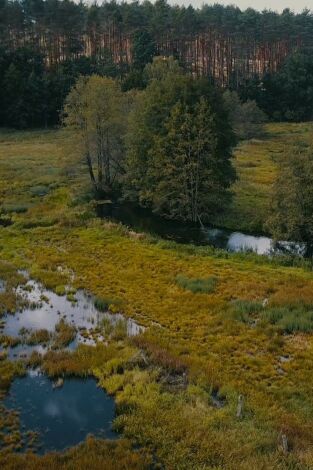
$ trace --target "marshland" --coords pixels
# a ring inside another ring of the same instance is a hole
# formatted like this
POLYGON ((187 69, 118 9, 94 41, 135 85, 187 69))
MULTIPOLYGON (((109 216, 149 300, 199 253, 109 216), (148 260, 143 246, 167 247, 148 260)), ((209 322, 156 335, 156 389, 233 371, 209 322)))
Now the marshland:
MULTIPOLYGON (((130 28, 132 62, 120 64, 111 50, 99 56, 66 56, 54 57, 55 49, 43 53, 34 39, 31 47, 8 44, 1 54, 0 169, 0 467, 4 469, 58 469, 177 470, 307 470, 313 467, 313 354, 313 282, 312 267, 313 173, 312 58, 307 48, 289 49, 277 68, 259 76, 244 76, 236 68, 237 86, 209 75, 197 76, 184 56, 158 56, 161 45, 155 28, 155 13, 162 7, 173 27, 174 34, 187 10, 160 3, 107 4, 80 9, 81 18, 88 13, 109 15, 108 5, 118 9, 125 31, 130 28), (141 13, 146 25, 130 26, 126 11, 141 13)), ((220 27, 246 29, 252 17, 272 27, 272 17, 265 12, 240 12, 230 6, 228 22, 221 18, 220 27)), ((35 29, 47 12, 47 1, 42 2, 42 15, 37 18, 35 5, 16 3, 27 20, 22 28, 35 29)), ((200 35, 203 22, 214 21, 217 6, 191 10, 200 35)), ((312 13, 290 13, 288 33, 296 35, 303 21, 311 29, 312 13)), ((272 38, 273 57, 288 14, 276 14, 277 39, 272 38)), ((57 5, 77 11, 84 6, 61 1, 57 5)), ((12 15, 13 2, 8 1, 1 9, 12 15)), ((6 19, 5 28, 13 28, 6 19)))

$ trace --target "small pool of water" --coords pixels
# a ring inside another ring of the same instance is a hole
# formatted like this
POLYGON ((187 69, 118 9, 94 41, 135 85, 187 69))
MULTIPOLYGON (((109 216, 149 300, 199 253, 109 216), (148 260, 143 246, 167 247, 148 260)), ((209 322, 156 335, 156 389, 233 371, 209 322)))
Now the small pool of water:
MULTIPOLYGON (((67 323, 73 326, 78 330, 74 340, 68 347, 72 350, 76 348, 79 343, 94 345, 96 339, 87 336, 81 332, 91 331, 103 323, 104 319, 108 320, 113 327, 119 322, 125 322, 126 330, 128 336, 133 336, 138 334, 145 329, 133 320, 125 317, 121 314, 112 314, 109 312, 101 312, 94 306, 94 298, 82 291, 78 291, 75 295, 76 302, 71 302, 65 295, 59 296, 53 292, 46 289, 39 283, 33 280, 28 280, 25 286, 17 288, 17 293, 30 303, 37 305, 36 308, 26 308, 20 312, 16 312, 14 315, 8 314, 3 317, 4 323, 2 334, 14 337, 22 337, 20 333, 25 329, 29 332, 42 329, 46 329, 50 332, 54 331, 57 324, 62 319, 67 323)), ((30 355, 32 351, 45 352, 49 348, 49 344, 45 346, 41 345, 35 345, 19 344, 18 346, 6 349, 10 358, 14 359, 30 355)), ((104 335, 97 335, 97 341, 105 341, 104 335)))
POLYGON ((91 378, 85 379, 70 378, 65 380, 63 386, 58 388, 53 388, 53 381, 37 372, 33 372, 24 377, 14 380, 9 393, 4 400, 5 408, 19 410, 21 430, 26 443, 24 451, 27 447, 27 431, 33 431, 38 433, 35 443, 36 449, 39 453, 55 450, 60 451, 84 441, 88 434, 103 438, 116 439, 117 435, 112 429, 112 423, 115 413, 115 401, 104 390, 98 387, 95 380, 91 378))

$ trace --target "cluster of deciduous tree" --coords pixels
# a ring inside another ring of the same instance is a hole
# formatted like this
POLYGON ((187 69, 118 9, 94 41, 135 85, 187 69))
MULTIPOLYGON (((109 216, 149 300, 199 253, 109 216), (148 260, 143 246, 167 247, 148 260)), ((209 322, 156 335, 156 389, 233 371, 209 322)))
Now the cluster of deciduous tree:
POLYGON ((196 79, 184 73, 174 59, 155 58, 152 64, 145 67, 145 74, 148 84, 144 90, 136 92, 122 92, 119 83, 113 79, 96 76, 80 79, 67 97, 65 109, 65 124, 76 131, 80 139, 81 151, 86 160, 91 178, 96 190, 108 192, 118 183, 125 197, 168 217, 195 222, 208 221, 212 215, 226 206, 230 199, 230 187, 235 178, 235 172, 231 162, 231 152, 235 139, 224 105, 221 93, 205 79, 196 79))
POLYGON ((244 102, 241 101, 237 92, 235 91, 226 90, 223 95, 224 105, 229 115, 231 125, 238 139, 242 140, 260 137, 264 134, 263 124, 267 121, 267 116, 258 106, 255 100, 248 100, 244 102))

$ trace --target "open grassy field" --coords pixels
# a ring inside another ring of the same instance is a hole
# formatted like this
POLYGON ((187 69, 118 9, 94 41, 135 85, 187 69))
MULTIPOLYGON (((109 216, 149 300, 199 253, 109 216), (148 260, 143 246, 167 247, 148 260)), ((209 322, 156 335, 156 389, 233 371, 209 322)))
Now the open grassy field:
POLYGON ((235 230, 240 230, 252 232, 262 232, 264 229, 264 222, 267 218, 270 205, 271 191, 271 187, 274 181, 277 169, 277 163, 282 159, 288 150, 297 140, 306 141, 310 141, 312 137, 313 126, 312 123, 272 123, 266 125, 264 138, 260 140, 253 140, 242 142, 235 151, 235 157, 234 161, 237 171, 238 179, 233 188, 234 195, 232 205, 228 212, 215 220, 218 225, 235 230))
MULTIPOLYGON (((171 469, 252 470, 304 470, 313 468, 313 333, 313 277, 310 263, 293 261, 286 258, 271 259, 253 254, 231 254, 206 247, 183 246, 146 236, 139 236, 125 227, 95 218, 92 206, 87 197, 88 178, 75 150, 75 137, 62 131, 2 133, 0 137, 0 204, 3 218, 10 218, 13 224, 0 228, 0 278, 7 281, 5 292, 0 293, 0 315, 6 308, 15 309, 14 287, 19 281, 16 269, 28 269, 31 276, 57 292, 70 283, 75 289, 84 288, 96 295, 103 304, 110 303, 112 311, 120 311, 148 327, 145 333, 133 339, 114 338, 107 345, 99 344, 96 348, 81 346, 75 353, 54 351, 39 360, 47 374, 54 376, 61 374, 95 375, 102 386, 115 396, 119 411, 115 425, 125 439, 112 444, 91 441, 65 454, 53 454, 43 457, 12 454, 19 437, 9 440, 4 433, 7 423, 0 419, 0 468, 86 468, 86 461, 90 468, 138 469, 159 468, 171 469), (243 411, 237 416, 238 396, 243 396, 243 411), (288 449, 282 447, 282 436, 286 436, 288 449)), ((238 151, 237 163, 241 180, 237 183, 233 214, 242 214, 242 229, 252 213, 265 209, 268 200, 267 191, 275 172, 275 155, 283 152, 283 140, 309 134, 310 125, 276 125, 270 127, 266 141, 243 144, 238 151), (250 157, 256 166, 249 166, 250 157)), ((0 362, 0 388, 4 394, 14 375, 23 373, 23 364, 13 364, 3 358, 0 362)), ((226 222, 231 227, 234 215, 226 222)))

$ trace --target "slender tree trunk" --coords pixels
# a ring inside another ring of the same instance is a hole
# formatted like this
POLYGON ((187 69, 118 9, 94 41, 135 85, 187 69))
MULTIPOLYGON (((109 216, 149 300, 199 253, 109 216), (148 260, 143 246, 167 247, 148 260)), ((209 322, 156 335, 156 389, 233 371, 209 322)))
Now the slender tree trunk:
POLYGON ((103 181, 103 175, 102 162, 103 156, 102 158, 102 154, 99 150, 98 155, 98 185, 99 189, 102 189, 103 181))
POLYGON ((90 154, 88 152, 86 155, 86 160, 90 176, 91 181, 93 184, 96 190, 98 189, 97 184, 93 170, 90 154))
POLYGON ((109 189, 111 186, 111 177, 110 158, 110 154, 109 137, 108 132, 107 130, 106 137, 106 150, 105 169, 105 177, 106 185, 109 189))

